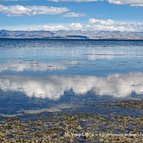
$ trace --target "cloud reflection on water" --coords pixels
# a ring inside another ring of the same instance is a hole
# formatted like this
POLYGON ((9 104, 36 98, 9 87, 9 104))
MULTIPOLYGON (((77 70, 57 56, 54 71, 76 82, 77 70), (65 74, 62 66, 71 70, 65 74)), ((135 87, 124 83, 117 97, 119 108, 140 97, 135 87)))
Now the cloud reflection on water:
POLYGON ((21 92, 25 94, 29 97, 46 98, 50 99, 55 100, 59 99, 63 94, 64 96, 64 92, 72 90, 77 95, 83 95, 91 91, 97 95, 101 95, 102 96, 106 95, 110 95, 114 97, 126 97, 132 93, 141 94, 143 94, 143 73, 132 73, 128 74, 116 74, 110 75, 106 77, 86 76, 74 76, 70 77, 62 76, 53 76, 45 78, 38 78, 18 77, 1 77, 0 80, 0 90, 5 91, 12 91, 21 92))
POLYGON ((10 63, 12 62, 4 63, 0 64, 0 72, 9 71, 17 72, 32 71, 47 71, 51 70, 49 71, 58 70, 64 70, 75 65, 77 65, 81 62, 77 61, 73 61, 65 62, 62 61, 57 63, 46 63, 42 62, 30 61, 25 62, 27 61, 23 62, 16 62, 10 63))
POLYGON ((50 108, 35 109, 33 110, 23 110, 19 111, 19 114, 23 114, 21 113, 26 114, 37 114, 46 112, 53 113, 57 112, 61 112, 66 109, 74 108, 77 106, 70 104, 61 104, 59 105, 50 107, 50 108))

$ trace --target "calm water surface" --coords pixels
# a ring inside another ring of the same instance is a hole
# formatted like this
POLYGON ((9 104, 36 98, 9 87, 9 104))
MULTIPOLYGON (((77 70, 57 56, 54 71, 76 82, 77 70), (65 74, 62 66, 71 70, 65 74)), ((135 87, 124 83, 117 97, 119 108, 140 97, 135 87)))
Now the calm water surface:
MULTIPOLYGON (((45 113, 64 112, 71 112, 82 111, 96 113, 102 113, 118 111, 124 113, 124 110, 112 109, 106 110, 102 103, 105 102, 110 102, 116 100, 127 100, 131 99, 138 100, 142 100, 143 96, 143 41, 104 41, 82 40, 0 40, 0 112, 1 116, 8 115, 16 115, 45 113)), ((143 115, 142 111, 137 111, 142 115, 143 115)))

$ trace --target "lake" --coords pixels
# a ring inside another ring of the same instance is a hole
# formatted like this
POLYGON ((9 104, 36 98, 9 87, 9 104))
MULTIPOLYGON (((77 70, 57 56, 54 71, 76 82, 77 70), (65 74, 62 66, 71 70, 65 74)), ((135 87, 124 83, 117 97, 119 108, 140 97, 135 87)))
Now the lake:
POLYGON ((48 114, 60 112, 65 113, 85 112, 90 113, 97 113, 104 114, 110 112, 116 112, 126 114, 138 115, 142 116, 143 114, 142 110, 132 109, 133 108, 127 110, 108 107, 105 108, 105 103, 109 103, 117 101, 133 100, 138 101, 143 100, 143 41, 138 41, 94 40, 67 40, 61 39, 57 40, 51 39, 31 39, 33 40, 25 39, 16 40, 12 39, 0 39, 0 112, 1 116, 18 116, 33 115, 41 113, 48 114))

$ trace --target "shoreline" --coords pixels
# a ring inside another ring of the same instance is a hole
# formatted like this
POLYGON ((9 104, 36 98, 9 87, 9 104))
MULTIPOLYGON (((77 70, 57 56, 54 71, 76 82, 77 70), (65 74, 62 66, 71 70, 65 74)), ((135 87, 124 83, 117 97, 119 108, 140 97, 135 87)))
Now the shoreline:
MULTIPOLYGON (((72 114, 68 113, 54 113, 50 115, 39 114, 35 115, 36 119, 26 119, 24 120, 17 117, 4 117, 0 122, 0 141, 3 143, 8 142, 6 143, 19 142, 27 143, 34 142, 32 143, 41 142, 51 142, 53 143, 59 141, 64 143, 69 142, 91 142, 95 141, 103 143, 106 142, 114 142, 118 143, 125 142, 143 142, 143 131, 142 127, 143 118, 142 116, 134 117, 129 114, 127 115, 115 113, 113 112, 102 115, 103 114, 94 114, 81 112, 77 112, 72 114)), ((115 104, 107 104, 103 106, 108 106, 113 107, 111 106, 116 106, 116 108, 128 108, 126 109, 132 108, 142 110, 143 101, 125 101, 124 104, 119 102, 112 102, 115 104)))

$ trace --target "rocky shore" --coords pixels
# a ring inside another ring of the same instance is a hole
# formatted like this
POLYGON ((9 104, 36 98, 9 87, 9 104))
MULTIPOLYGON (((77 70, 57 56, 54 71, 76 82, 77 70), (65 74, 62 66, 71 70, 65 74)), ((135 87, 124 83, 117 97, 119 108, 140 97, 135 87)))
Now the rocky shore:
MULTIPOLYGON (((139 143, 143 142, 143 116, 138 116, 134 117, 130 115, 123 115, 116 113, 110 113, 102 115, 100 114, 78 113, 80 112, 72 114, 60 113, 55 113, 49 116, 45 115, 45 117, 38 115, 36 119, 24 119, 16 117, 3 117, 0 122, 0 142, 3 143, 60 143, 81 143, 79 142, 86 143, 91 143, 95 142, 102 143, 139 143)), ((143 102, 135 101, 130 102, 126 101, 121 103, 117 102, 106 105, 109 106, 117 106, 117 108, 121 107, 128 108, 137 108, 141 109, 143 102)))

